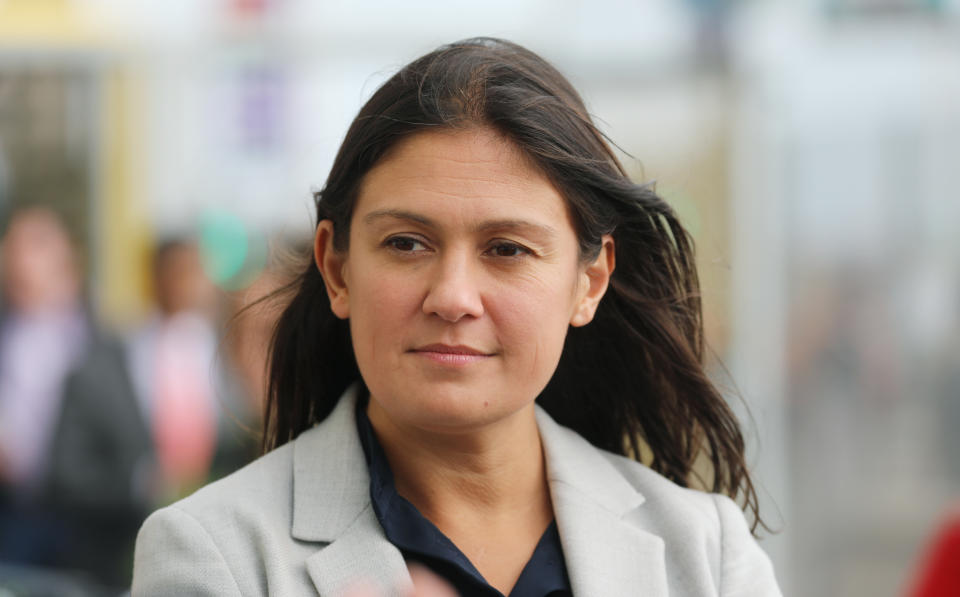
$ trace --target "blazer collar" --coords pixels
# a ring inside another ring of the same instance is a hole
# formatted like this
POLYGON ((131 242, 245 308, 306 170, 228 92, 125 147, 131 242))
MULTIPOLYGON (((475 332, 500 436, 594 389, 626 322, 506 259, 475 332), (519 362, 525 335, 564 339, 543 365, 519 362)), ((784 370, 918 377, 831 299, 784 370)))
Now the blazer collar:
POLYGON ((573 431, 559 425, 538 405, 537 419, 544 451, 552 502, 574 595, 619 595, 624 594, 667 595, 667 584, 663 540, 630 520, 630 515, 646 500, 603 453, 573 431))

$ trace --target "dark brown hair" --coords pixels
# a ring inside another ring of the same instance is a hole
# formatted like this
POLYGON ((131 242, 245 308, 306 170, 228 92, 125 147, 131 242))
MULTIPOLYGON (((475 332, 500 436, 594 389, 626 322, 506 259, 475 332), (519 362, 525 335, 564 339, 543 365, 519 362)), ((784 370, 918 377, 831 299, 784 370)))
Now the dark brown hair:
MULTIPOLYGON (((712 464, 713 478, 707 487, 742 499, 759 523, 757 497, 745 463, 743 438, 737 420, 705 372, 702 312, 691 239, 673 211, 649 186, 632 183, 602 135, 593 124, 578 93, 558 71, 534 53, 504 40, 477 38, 443 46, 405 66, 374 93, 350 126, 324 188, 315 194, 317 220, 332 220, 336 249, 346 250, 352 213, 363 177, 398 141, 430 128, 490 127, 509 140, 549 178, 570 205, 584 261, 597 256, 604 233, 614 235, 617 267, 592 323, 582 328, 570 328, 556 372, 537 400, 552 417, 604 450, 639 458, 644 443, 652 454, 650 467, 682 486, 689 485, 697 456, 706 456, 712 464)), ((287 289, 292 296, 277 325, 271 349, 263 445, 265 452, 290 440, 329 414, 346 387, 360 378, 352 347, 348 323, 333 316, 318 268, 312 260, 287 289)))

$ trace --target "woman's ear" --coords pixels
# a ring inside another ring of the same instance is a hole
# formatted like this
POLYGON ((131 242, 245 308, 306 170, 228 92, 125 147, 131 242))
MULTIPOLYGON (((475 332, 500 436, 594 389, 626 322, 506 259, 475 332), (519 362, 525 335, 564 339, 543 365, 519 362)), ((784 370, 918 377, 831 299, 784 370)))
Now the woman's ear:
POLYGON ((570 322, 571 326, 578 327, 586 325, 592 321, 600 301, 606 292, 610 278, 615 268, 615 244, 611 235, 602 235, 600 253, 593 262, 585 266, 580 274, 581 278, 580 292, 570 322))
POLYGON ((317 267, 323 279, 333 313, 340 319, 349 319, 349 302, 348 289, 344 272, 346 261, 346 256, 337 251, 334 246, 334 235, 333 222, 329 220, 322 220, 317 227, 314 244, 314 256, 317 267))

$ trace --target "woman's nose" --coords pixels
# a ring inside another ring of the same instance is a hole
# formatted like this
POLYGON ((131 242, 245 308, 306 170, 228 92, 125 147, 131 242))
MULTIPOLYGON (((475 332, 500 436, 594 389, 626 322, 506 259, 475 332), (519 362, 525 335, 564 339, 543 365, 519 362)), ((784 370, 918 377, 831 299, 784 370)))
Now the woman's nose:
POLYGON ((437 265, 437 271, 423 303, 423 311, 428 315, 436 315, 447 322, 455 322, 465 317, 479 317, 485 312, 475 273, 466 259, 449 257, 441 260, 437 265))

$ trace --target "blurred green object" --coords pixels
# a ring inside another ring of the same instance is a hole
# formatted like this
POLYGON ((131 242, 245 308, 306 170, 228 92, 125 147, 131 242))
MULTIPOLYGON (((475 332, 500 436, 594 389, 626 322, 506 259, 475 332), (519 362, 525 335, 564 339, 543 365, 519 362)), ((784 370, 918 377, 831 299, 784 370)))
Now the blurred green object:
POLYGON ((200 221, 200 247, 205 270, 212 282, 227 290, 237 290, 248 286, 262 271, 265 265, 267 250, 266 241, 262 234, 250 229, 244 221, 234 213, 226 210, 208 210, 200 221))
POLYGON ((239 217, 229 212, 218 210, 211 210, 204 215, 201 221, 200 239, 205 268, 212 281, 220 285, 237 275, 242 269, 247 257, 248 249, 248 237, 246 227, 239 217))

